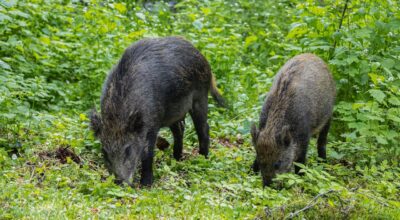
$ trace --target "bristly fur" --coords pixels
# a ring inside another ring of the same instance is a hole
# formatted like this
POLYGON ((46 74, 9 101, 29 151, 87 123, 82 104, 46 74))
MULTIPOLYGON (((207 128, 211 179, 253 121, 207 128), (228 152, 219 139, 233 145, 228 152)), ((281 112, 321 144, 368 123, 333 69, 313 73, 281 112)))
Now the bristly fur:
POLYGON ((224 100, 218 91, 209 64, 203 55, 189 42, 179 37, 166 37, 164 38, 152 38, 140 40, 126 49, 119 62, 110 72, 104 84, 101 99, 101 116, 93 117, 93 122, 97 124, 98 118, 102 122, 96 134, 100 138, 109 170, 117 176, 117 178, 127 182, 138 162, 142 162, 142 177, 141 184, 150 185, 152 181, 152 160, 154 155, 153 151, 159 129, 163 127, 170 127, 174 137, 174 158, 181 159, 184 126, 183 121, 187 112, 191 115, 199 138, 200 146, 200 153, 207 157, 209 144, 207 117, 208 105, 208 90, 218 104, 225 104, 224 100))
POLYGON ((320 133, 318 144, 319 153, 321 157, 325 157, 325 153, 326 135, 329 128, 329 123, 332 113, 336 94, 334 81, 325 63, 319 58, 312 54, 301 54, 288 61, 280 70, 276 76, 273 85, 263 106, 259 122, 259 130, 255 128, 251 130, 258 133, 252 134, 257 153, 257 161, 254 163, 260 163, 265 165, 260 167, 263 172, 263 177, 266 183, 270 183, 271 179, 277 172, 272 167, 275 162, 286 165, 285 169, 294 162, 304 162, 309 140, 312 135, 320 133))
POLYGON ((92 130, 93 130, 96 137, 98 137, 100 135, 101 131, 102 123, 101 119, 98 114, 95 108, 93 108, 89 114, 90 122, 90 126, 92 130))
POLYGON ((223 98, 218 89, 216 85, 216 82, 215 77, 212 73, 212 77, 210 87, 210 92, 213 98, 217 103, 220 107, 222 107, 227 108, 228 106, 225 99, 223 98))

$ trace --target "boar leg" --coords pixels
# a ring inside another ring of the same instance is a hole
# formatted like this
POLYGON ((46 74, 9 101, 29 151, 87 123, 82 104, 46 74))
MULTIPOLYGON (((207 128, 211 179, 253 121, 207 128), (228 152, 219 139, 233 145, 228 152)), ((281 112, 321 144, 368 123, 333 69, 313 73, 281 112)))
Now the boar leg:
POLYGON ((326 149, 327 137, 330 126, 330 119, 325 125, 321 131, 318 138, 317 143, 318 152, 318 156, 323 159, 326 160, 326 149))
POLYGON ((207 96, 204 96, 204 98, 194 102, 192 110, 190 112, 191 117, 193 121, 195 127, 199 142, 199 153, 203 155, 207 158, 209 150, 209 126, 207 122, 208 102, 207 96))
MULTIPOLYGON (((305 137, 307 138, 302 138, 302 139, 299 143, 299 151, 297 155, 297 158, 295 162, 298 163, 305 164, 306 160, 306 156, 310 137, 305 137)), ((298 174, 301 168, 297 166, 295 166, 295 173, 298 174)), ((306 136, 305 134, 304 136, 306 136)))
POLYGON ((147 152, 143 155, 142 164, 141 174, 141 178, 140 182, 142 186, 151 186, 153 181, 153 169, 152 169, 154 154, 154 149, 157 137, 158 132, 150 131, 147 135, 146 140, 147 138, 148 148, 147 152))
POLYGON ((182 157, 183 145, 183 141, 184 125, 185 127, 184 121, 179 121, 170 126, 170 129, 173 135, 174 141, 173 154, 175 159, 179 161, 182 157))
POLYGON ((252 165, 252 169, 255 173, 259 172, 260 168, 259 170, 259 165, 257 159, 255 159, 252 165))
MULTIPOLYGON (((296 164, 297 163, 305 164, 306 159, 306 155, 304 153, 304 156, 302 155, 296 160, 296 164)), ((299 174, 299 172, 301 168, 300 167, 295 165, 295 173, 298 174, 299 174)))

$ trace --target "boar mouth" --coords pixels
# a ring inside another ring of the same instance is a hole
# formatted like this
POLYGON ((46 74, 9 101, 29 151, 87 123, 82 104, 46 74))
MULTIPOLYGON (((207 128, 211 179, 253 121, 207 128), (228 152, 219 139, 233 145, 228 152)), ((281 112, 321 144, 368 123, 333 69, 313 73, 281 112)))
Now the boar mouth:
POLYGON ((114 178, 114 183, 118 185, 122 186, 123 184, 124 183, 132 187, 133 187, 132 173, 130 174, 125 178, 118 175, 114 174, 115 180, 114 178))
POLYGON ((263 187, 269 187, 272 183, 272 181, 273 183, 272 178, 263 178, 263 187))
POLYGON ((262 175, 262 177, 263 187, 267 187, 271 186, 272 182, 273 184, 273 179, 275 178, 276 174, 272 174, 274 175, 264 175, 266 176, 262 175))
POLYGON ((124 183, 133 188, 134 187, 133 182, 134 181, 129 181, 129 178, 128 180, 116 179, 114 181, 115 184, 122 186, 123 184, 124 183))

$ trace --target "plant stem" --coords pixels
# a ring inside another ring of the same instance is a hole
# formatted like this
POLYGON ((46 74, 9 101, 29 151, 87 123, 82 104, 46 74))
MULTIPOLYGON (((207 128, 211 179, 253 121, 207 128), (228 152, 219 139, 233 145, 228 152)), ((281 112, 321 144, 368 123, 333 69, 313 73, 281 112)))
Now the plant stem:
MULTIPOLYGON (((349 0, 346 0, 345 5, 342 12, 341 18, 339 22, 339 26, 336 32, 339 32, 341 30, 345 14, 348 7, 348 4, 349 0)), ((333 46, 330 54, 329 59, 331 59, 334 53, 337 43, 336 39, 334 40, 334 44, 333 46)))

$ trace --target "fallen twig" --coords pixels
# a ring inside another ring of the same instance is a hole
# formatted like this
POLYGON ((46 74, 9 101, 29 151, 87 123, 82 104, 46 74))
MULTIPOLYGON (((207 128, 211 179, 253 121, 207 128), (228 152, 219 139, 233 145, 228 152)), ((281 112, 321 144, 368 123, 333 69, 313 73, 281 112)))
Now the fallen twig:
POLYGON ((382 206, 389 207, 391 206, 389 204, 382 201, 381 200, 381 199, 375 196, 367 194, 368 193, 362 193, 364 194, 359 193, 362 195, 374 200, 376 202, 382 205, 382 206))
POLYGON ((289 218, 289 219, 293 218, 302 212, 303 212, 311 208, 317 204, 317 199, 328 194, 333 192, 337 192, 337 191, 332 189, 330 190, 326 191, 328 192, 321 193, 316 196, 303 208, 295 212, 292 212, 284 219, 289 218))

